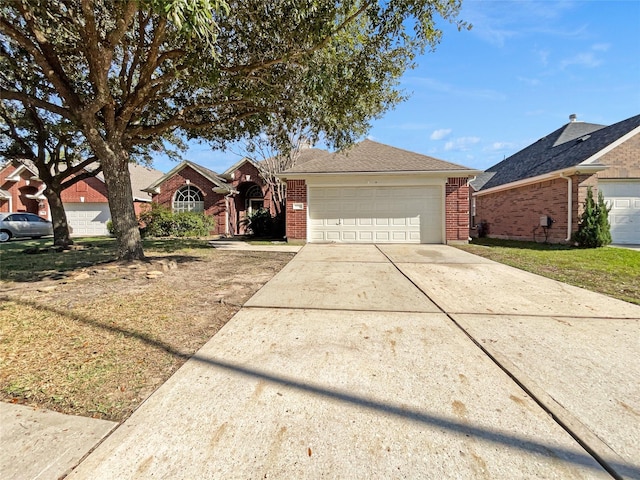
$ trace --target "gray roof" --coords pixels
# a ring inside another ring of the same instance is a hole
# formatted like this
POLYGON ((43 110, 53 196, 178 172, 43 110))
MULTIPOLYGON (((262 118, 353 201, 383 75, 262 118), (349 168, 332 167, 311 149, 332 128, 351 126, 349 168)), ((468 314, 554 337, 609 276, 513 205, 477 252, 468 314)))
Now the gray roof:
POLYGON ((323 151, 312 152, 307 160, 283 172, 285 174, 324 173, 352 173, 405 172, 424 172, 455 171, 468 172, 473 171, 466 167, 417 153, 386 145, 367 139, 346 150, 330 154, 323 151))
POLYGON ((491 188, 537 176, 570 168, 579 165, 636 128, 640 126, 640 114, 609 126, 572 121, 529 146, 488 169, 474 180, 471 184, 476 191, 491 188))
POLYGON ((130 163, 129 166, 131 181, 133 197, 140 200, 151 200, 151 195, 143 190, 147 185, 161 177, 164 173, 146 166, 130 163))

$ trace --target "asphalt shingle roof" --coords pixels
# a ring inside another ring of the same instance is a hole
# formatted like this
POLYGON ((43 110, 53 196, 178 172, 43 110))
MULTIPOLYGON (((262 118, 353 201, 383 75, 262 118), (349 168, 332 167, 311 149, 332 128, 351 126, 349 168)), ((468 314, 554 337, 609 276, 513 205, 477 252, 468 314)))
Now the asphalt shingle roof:
POLYGON ((312 157, 283 172, 287 174, 312 173, 356 173, 379 172, 416 172, 420 171, 429 172, 458 170, 463 171, 472 170, 466 167, 417 153, 386 145, 367 139, 346 150, 334 153, 316 153, 317 157, 312 157))
POLYGON ((567 124, 529 146, 488 169, 474 180, 471 184, 476 191, 486 189, 577 166, 625 135, 634 129, 640 126, 640 114, 609 126, 578 122, 571 122, 567 124))

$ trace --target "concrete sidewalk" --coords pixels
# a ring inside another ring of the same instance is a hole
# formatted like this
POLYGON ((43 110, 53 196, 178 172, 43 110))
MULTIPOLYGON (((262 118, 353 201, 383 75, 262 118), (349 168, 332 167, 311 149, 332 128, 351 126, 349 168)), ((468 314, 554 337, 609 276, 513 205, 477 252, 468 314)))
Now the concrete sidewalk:
POLYGON ((560 392, 574 401, 557 404, 577 426, 591 429, 609 448, 605 451, 607 467, 628 478, 640 475, 637 440, 637 399, 637 349, 631 354, 640 308, 577 289, 573 289, 513 270, 446 246, 307 245, 210 341, 75 470, 69 478, 562 478, 611 478, 600 464, 539 405, 560 392), (608 340, 600 325, 590 334, 586 322, 580 335, 566 337, 563 328, 549 328, 570 313, 580 316, 587 311, 596 322, 603 315, 622 333, 608 340), (599 418, 589 406, 606 401, 610 394, 632 414, 614 419, 621 411, 616 406, 599 418), (619 420, 626 422, 629 436, 611 431, 619 420), (620 362, 627 362, 627 370, 606 378, 607 369, 620 367, 620 362), (500 368, 500 359, 514 368, 515 374, 500 368), (628 338, 619 356, 615 350, 620 339, 628 338), (526 345, 521 354, 510 342, 526 345), (555 364, 555 375, 546 375, 550 364, 555 364), (579 383, 566 379, 581 373, 579 383), (598 340, 598 353, 588 342, 598 340), (585 403, 585 394, 597 397, 585 403), (529 328, 528 318, 538 321, 529 328), (525 383, 516 378, 523 372, 525 383))
POLYGON ((0 472, 3 479, 28 479, 55 480, 65 475, 101 440, 117 426, 115 422, 63 414, 46 410, 35 409, 31 407, 0 402, 0 472))

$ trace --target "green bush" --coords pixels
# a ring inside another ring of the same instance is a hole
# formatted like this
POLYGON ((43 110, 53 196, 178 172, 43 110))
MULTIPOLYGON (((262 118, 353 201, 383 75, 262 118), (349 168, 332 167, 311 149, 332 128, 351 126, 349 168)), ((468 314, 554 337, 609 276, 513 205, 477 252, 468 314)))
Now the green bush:
POLYGON ((106 226, 108 232, 110 236, 115 236, 115 229, 112 221, 111 219, 107 221, 106 226))
POLYGON ((214 219, 201 213, 193 212, 187 212, 173 213, 167 208, 159 204, 153 203, 150 209, 140 215, 139 222, 143 225, 141 229, 141 233, 143 237, 189 237, 208 236, 215 224, 214 219))
POLYGON ((274 223, 270 213, 267 209, 262 208, 247 216, 245 221, 247 229, 255 236, 262 237, 271 236, 273 233, 273 229, 274 223))
POLYGON ((588 187, 586 200, 584 206, 584 211, 579 222, 579 226, 578 231, 574 233, 573 239, 580 247, 593 248, 604 246, 610 244, 612 240, 610 232, 610 224, 608 219, 608 215, 610 208, 605 202, 602 192, 600 191, 598 195, 598 201, 596 204, 591 187, 588 187))

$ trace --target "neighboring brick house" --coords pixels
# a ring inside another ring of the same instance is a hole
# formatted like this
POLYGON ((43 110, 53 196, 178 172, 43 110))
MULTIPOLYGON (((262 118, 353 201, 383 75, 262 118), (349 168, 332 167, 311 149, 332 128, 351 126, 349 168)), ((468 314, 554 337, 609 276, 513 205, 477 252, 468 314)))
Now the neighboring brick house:
MULTIPOLYGON (((161 204, 175 212, 184 211, 200 211, 215 219, 213 234, 229 236, 245 234, 247 230, 246 217, 264 207, 274 216, 277 210, 271 197, 271 192, 261 174, 258 163, 248 158, 242 158, 220 175, 215 172, 192 161, 184 161, 143 190, 152 195, 153 202, 161 204)), ((299 152, 297 163, 302 164, 327 152, 306 146, 299 152)))
POLYGON ((201 212, 215 219, 214 233, 221 235, 233 235, 245 233, 245 220, 248 215, 262 208, 268 209, 273 213, 274 209, 266 186, 255 163, 245 157, 222 174, 220 174, 190 161, 184 161, 144 189, 152 195, 152 201, 163 205, 175 212, 190 211, 201 212))
POLYGON ((640 114, 609 126, 580 122, 571 114, 569 123, 485 171, 470 183, 473 190, 471 212, 475 235, 482 227, 489 237, 522 240, 545 241, 556 243, 570 242, 571 236, 577 229, 588 187, 592 187, 595 196, 600 190, 612 208, 609 215, 613 242, 623 244, 640 244, 640 114))
POLYGON ((329 154, 325 153, 287 170, 280 175, 287 183, 287 239, 313 242, 370 243, 446 243, 467 242, 469 238, 469 179, 480 173, 476 170, 369 140, 364 140, 346 151, 329 154))
MULTIPOLYGON (((68 221, 74 236, 108 235, 107 222, 111 217, 107 197, 107 192, 103 176, 99 174, 94 177, 81 180, 63 191, 61 195, 68 221)), ((23 160, 14 160, 0 167, 0 212, 31 212, 50 220, 51 216, 47 200, 43 193, 46 185, 39 179, 37 168, 32 162, 23 160)), ((143 187, 162 174, 156 170, 130 163, 130 172, 136 213, 140 213, 142 208, 151 201, 150 195, 142 191, 143 187)))

